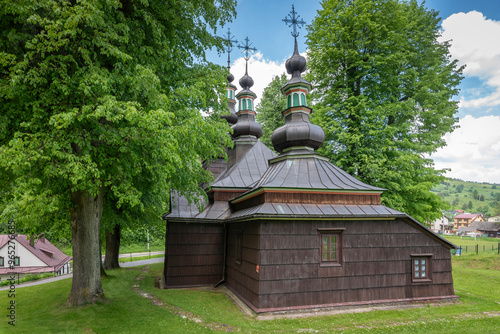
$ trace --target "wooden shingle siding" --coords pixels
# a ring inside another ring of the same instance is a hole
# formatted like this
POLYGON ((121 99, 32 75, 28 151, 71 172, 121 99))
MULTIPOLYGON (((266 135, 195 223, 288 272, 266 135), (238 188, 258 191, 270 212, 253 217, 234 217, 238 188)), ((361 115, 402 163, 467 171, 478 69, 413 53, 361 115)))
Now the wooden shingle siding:
POLYGON ((259 224, 239 223, 228 225, 228 236, 227 259, 226 263, 227 269, 227 284, 241 297, 250 303, 253 304, 258 302, 259 286, 259 273, 256 272, 256 266, 260 261, 259 245, 260 239, 260 231, 259 224), (240 232, 242 236, 241 252, 242 264, 237 264, 236 251, 235 235, 240 232))
POLYGON ((165 278, 164 287, 196 286, 213 285, 222 279, 223 259, 223 238, 224 234, 223 225, 217 224, 189 224, 169 222, 167 226, 166 253, 164 273, 165 278))
MULTIPOLYGON (((241 210, 259 205, 265 203, 276 203, 299 204, 307 205, 308 204, 330 204, 353 205, 381 205, 380 194, 361 193, 357 194, 329 193, 307 193, 287 192, 283 191, 279 192, 265 191, 257 195, 244 201, 232 205, 234 210, 241 210)), ((314 212, 305 212, 305 214, 314 214, 314 212)))
POLYGON ((416 226, 402 219, 393 220, 339 221, 294 221, 293 225, 286 221, 254 221, 250 223, 238 224, 233 228, 244 231, 243 262, 241 266, 228 259, 228 278, 228 286, 239 295, 251 303, 254 309, 258 311, 283 309, 289 307, 328 305, 350 302, 366 302, 428 297, 453 296, 453 284, 449 249, 426 235, 416 226), (321 266, 318 229, 342 229, 342 262, 340 266, 321 266), (412 282, 412 254, 432 254, 432 273, 430 282, 412 282), (260 244, 260 257, 255 252, 256 246, 260 244), (255 272, 255 265, 259 265, 259 273, 255 272))

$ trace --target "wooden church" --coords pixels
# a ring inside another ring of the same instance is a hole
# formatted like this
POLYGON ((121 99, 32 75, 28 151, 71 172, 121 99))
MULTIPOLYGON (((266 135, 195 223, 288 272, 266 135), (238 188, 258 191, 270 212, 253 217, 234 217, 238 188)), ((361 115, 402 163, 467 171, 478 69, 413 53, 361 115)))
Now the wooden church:
POLYGON ((300 76, 306 69, 306 59, 298 53, 296 33, 294 54, 285 64, 291 78, 281 91, 287 98, 287 108, 282 112, 286 123, 272 134, 272 142, 278 155, 259 141, 263 129, 255 121, 253 79, 247 73, 238 81, 242 89, 237 95, 232 74, 228 76, 228 95, 231 114, 225 118, 233 127, 234 148, 228 150, 228 161, 221 159, 206 165, 216 179, 207 189, 208 200, 202 212, 173 192, 170 212, 164 215, 167 224, 164 272, 162 283, 164 288, 192 287, 224 284, 257 313, 330 307, 457 300, 453 288, 450 250, 455 246, 432 232, 410 216, 381 204, 382 189, 361 182, 337 167, 315 152, 324 142, 323 128, 308 122, 312 110, 307 105, 307 95, 312 86, 300 76))

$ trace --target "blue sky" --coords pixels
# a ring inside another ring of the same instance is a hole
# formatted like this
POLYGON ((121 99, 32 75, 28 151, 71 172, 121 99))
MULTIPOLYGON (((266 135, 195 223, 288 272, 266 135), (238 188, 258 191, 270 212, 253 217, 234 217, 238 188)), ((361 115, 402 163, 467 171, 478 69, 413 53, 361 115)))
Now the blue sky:
MULTIPOLYGON (((464 73, 465 77, 460 86, 460 92, 455 99, 461 103, 457 115, 459 128, 452 133, 445 136, 448 145, 432 155, 437 169, 450 169, 447 176, 470 181, 496 183, 500 184, 500 1, 492 0, 427 0, 425 4, 427 8, 438 11, 442 20, 442 40, 451 40, 451 56, 466 66, 464 73)), ((285 72, 284 62, 293 53, 293 38, 290 33, 291 29, 282 21, 290 12, 293 3, 298 14, 308 25, 321 7, 321 2, 314 0, 296 2, 289 0, 238 0, 237 18, 217 34, 222 35, 230 28, 233 35, 242 45, 246 36, 258 50, 249 61, 249 73, 256 83, 252 89, 259 97, 274 76, 285 72)), ((236 76, 235 85, 244 72, 243 54, 235 46, 231 54, 232 73, 236 76)), ((211 52, 208 60, 226 66, 227 56, 211 52)), ((307 31, 304 25, 298 38, 300 52, 306 52, 305 38, 307 31)))

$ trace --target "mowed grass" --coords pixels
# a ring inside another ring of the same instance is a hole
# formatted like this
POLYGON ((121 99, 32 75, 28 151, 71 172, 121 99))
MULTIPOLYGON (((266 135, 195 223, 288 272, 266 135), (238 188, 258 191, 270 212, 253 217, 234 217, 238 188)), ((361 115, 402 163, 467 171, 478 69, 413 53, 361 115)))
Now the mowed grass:
MULTIPOLYGON (((460 297, 460 302, 455 304, 438 306, 426 305, 421 308, 390 310, 380 310, 363 313, 353 313, 297 319, 285 319, 258 321, 253 318, 244 316, 224 295, 210 291, 200 291, 188 289, 180 290, 155 290, 152 286, 152 276, 159 275, 162 269, 161 264, 150 266, 151 276, 143 281, 143 289, 158 296, 168 303, 193 313, 208 322, 222 322, 227 325, 249 333, 292 332, 313 332, 328 333, 332 332, 355 333, 498 333, 500 329, 500 270, 481 269, 472 269, 464 267, 466 257, 455 257, 453 274, 456 292, 460 297)), ((498 263, 500 257, 483 259, 482 263, 487 263, 493 260, 498 263)))
POLYGON ((496 250, 497 247, 499 243, 500 245, 500 238, 480 237, 476 238, 468 236, 445 235, 444 238, 458 246, 460 245, 465 246, 465 245, 472 246, 478 245, 482 248, 483 245, 490 249, 492 245, 493 245, 496 250))
POLYGON ((102 279, 104 290, 109 302, 83 307, 69 307, 64 306, 71 288, 71 279, 35 286, 16 289, 15 299, 16 313, 15 327, 8 324, 7 307, 12 299, 7 297, 8 291, 0 291, 0 333, 128 333, 158 333, 160 328, 164 333, 202 333, 210 331, 192 322, 153 305, 150 301, 140 296, 131 288, 135 278, 139 273, 140 269, 119 269, 108 271, 109 277, 102 279))
POLYGON ((155 277, 160 276, 163 264, 152 264, 140 284, 141 289, 161 299, 168 307, 155 305, 132 289, 136 276, 140 274, 140 269, 121 269, 109 271, 110 277, 102 279, 108 303, 82 307, 66 307, 65 303, 71 287, 70 279, 38 286, 16 289, 16 327, 7 325, 6 308, 10 300, 7 296, 7 291, 0 291, 0 330, 0 332, 45 333, 169 333, 197 333, 212 332, 213 328, 245 333, 412 333, 498 333, 500 326, 500 270, 498 266, 500 255, 480 254, 453 257, 453 275, 456 294, 460 296, 460 303, 438 306, 425 305, 421 308, 390 310, 378 310, 369 312, 344 314, 295 319, 257 320, 253 317, 243 315, 235 305, 216 289, 201 289, 157 290, 154 286, 155 277))

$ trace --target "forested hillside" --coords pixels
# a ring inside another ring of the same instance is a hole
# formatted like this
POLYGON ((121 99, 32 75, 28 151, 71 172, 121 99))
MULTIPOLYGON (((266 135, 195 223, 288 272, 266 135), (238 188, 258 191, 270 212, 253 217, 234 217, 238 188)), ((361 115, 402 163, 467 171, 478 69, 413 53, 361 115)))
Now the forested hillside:
POLYGON ((500 214, 500 185, 498 184, 468 182, 456 179, 448 179, 444 182, 430 190, 442 197, 450 206, 449 210, 462 210, 473 213, 482 212, 487 217, 500 214))

